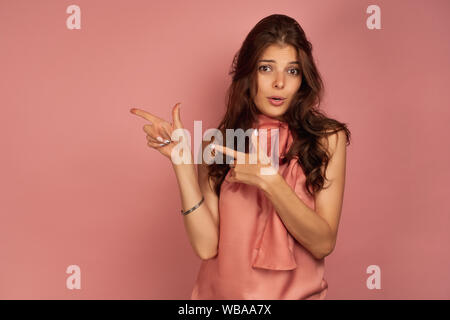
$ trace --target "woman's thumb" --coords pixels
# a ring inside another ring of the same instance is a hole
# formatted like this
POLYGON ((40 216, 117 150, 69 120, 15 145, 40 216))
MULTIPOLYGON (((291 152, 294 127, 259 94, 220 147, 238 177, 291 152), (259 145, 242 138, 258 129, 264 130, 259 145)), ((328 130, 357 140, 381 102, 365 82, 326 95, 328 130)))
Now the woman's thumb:
POLYGON ((180 107, 181 103, 177 103, 172 110, 172 114, 173 120, 174 128, 183 128, 183 126, 180 117, 180 107))

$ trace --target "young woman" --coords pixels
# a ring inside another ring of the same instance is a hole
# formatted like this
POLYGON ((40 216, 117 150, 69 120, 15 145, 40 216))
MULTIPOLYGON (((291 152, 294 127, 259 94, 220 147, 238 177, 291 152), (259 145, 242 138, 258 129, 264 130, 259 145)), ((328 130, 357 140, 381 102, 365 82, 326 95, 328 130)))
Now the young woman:
MULTIPOLYGON (((225 141, 222 145, 216 145, 213 154, 238 159, 238 153, 226 141, 226 129, 267 129, 267 150, 272 150, 271 130, 278 129, 279 165, 275 174, 261 175, 261 169, 272 165, 263 162, 259 155, 257 163, 247 161, 249 154, 244 152, 245 162, 198 164, 198 174, 193 164, 173 164, 181 194, 184 222, 193 249, 203 261, 190 299, 324 299, 328 290, 328 284, 324 276, 324 258, 334 250, 343 200, 345 177, 346 147, 350 141, 350 132, 345 124, 325 116, 318 108, 323 94, 323 84, 312 55, 312 47, 299 23, 285 15, 274 14, 263 19, 251 30, 234 59, 231 72, 233 80, 228 92, 228 101, 225 115, 218 127, 225 141)), ((180 118, 180 103, 173 107, 173 123, 169 123, 142 110, 132 109, 132 113, 139 115, 153 123, 145 126, 149 146, 156 149, 169 158, 176 144, 171 141, 172 131, 183 127, 180 118)), ((245 141, 245 151, 250 150, 251 141, 245 141)), ((203 142, 202 155, 208 144, 203 142)))

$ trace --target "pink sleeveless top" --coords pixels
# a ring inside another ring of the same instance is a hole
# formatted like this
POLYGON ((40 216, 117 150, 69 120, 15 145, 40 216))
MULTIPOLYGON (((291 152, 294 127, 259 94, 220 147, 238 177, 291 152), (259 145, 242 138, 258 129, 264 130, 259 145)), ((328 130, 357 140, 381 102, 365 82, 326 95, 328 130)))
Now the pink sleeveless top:
MULTIPOLYGON (((191 296, 191 300, 250 300, 280 300, 325 299, 328 289, 328 284, 324 276, 324 259, 318 260, 289 233, 270 202, 262 191, 256 187, 242 183, 232 183, 225 179, 222 184, 219 200, 219 236, 218 253, 214 258, 202 261, 200 268, 191 296)), ((279 165, 279 172, 300 198, 311 209, 315 210, 314 198, 307 194, 305 184, 305 175, 295 156, 290 162, 279 165)), ((293 138, 287 123, 286 123, 259 113, 256 128, 268 129, 266 137, 268 154, 271 154, 270 128, 279 128, 279 159, 281 160, 292 144, 293 138)))

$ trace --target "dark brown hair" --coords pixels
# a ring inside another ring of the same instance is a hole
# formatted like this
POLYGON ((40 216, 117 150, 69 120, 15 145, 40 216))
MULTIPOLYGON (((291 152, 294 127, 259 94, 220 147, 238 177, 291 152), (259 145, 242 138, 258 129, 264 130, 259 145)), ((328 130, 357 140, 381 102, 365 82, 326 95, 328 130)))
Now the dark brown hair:
MULTIPOLYGON (((320 102, 323 96, 323 83, 312 56, 312 45, 307 39, 303 30, 296 20, 288 16, 279 14, 274 14, 264 18, 256 24, 247 36, 234 58, 231 69, 232 82, 227 91, 226 112, 217 129, 221 131, 226 146, 226 137, 225 130, 241 128, 245 131, 250 128, 256 119, 256 115, 260 113, 253 101, 254 92, 258 91, 256 79, 257 61, 265 49, 272 44, 285 45, 291 45, 296 48, 301 65, 302 82, 288 109, 283 116, 283 120, 287 122, 294 138, 294 142, 286 156, 286 162, 296 155, 299 157, 298 161, 306 176, 306 189, 309 194, 314 196, 316 192, 324 188, 325 179, 324 175, 331 155, 327 152, 327 146, 320 141, 330 135, 344 129, 346 137, 346 145, 350 144, 350 133, 346 124, 327 117, 319 108, 320 102), (322 174, 322 165, 325 169, 322 174)), ((220 195, 221 185, 230 168, 223 160, 223 164, 214 163, 208 166, 209 171, 208 175, 214 181, 216 194, 220 195)), ((248 153, 249 146, 246 138, 245 149, 248 153)))

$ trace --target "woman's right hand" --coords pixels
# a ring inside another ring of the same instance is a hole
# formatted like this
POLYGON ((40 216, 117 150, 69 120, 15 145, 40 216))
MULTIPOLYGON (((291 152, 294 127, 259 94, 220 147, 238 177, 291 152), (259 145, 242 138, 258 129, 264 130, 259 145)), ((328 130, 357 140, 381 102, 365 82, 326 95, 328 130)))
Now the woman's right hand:
MULTIPOLYGON (((157 150, 162 154, 170 159, 171 157, 172 151, 177 144, 188 138, 183 134, 180 141, 175 141, 171 140, 172 132, 177 129, 183 129, 183 125, 180 119, 180 103, 178 103, 173 107, 172 112, 173 122, 170 123, 143 110, 135 108, 130 109, 130 112, 152 122, 143 126, 143 130, 147 133, 148 146, 149 146, 157 150), (166 142, 171 141, 170 144, 166 142)), ((183 151, 180 152, 180 157, 183 157, 183 151)))

